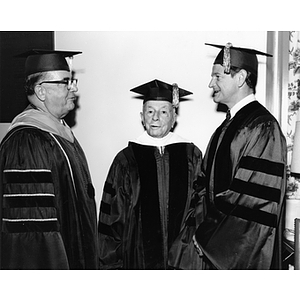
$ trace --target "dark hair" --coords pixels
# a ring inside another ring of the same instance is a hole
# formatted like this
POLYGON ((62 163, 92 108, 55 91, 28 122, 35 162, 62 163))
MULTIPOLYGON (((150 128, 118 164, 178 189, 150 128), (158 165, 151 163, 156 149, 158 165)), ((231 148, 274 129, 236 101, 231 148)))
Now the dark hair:
MULTIPOLYGON (((251 72, 244 69, 247 72, 246 83, 249 87, 250 88, 253 90, 253 94, 257 93, 256 92, 257 79, 257 75, 252 73, 251 72)), ((242 70, 242 68, 232 67, 231 66, 230 71, 232 77, 241 70, 242 70)))
POLYGON ((37 83, 38 82, 42 79, 43 79, 45 75, 44 71, 43 73, 36 73, 28 76, 25 80, 24 88, 25 88, 26 95, 28 95, 29 96, 35 94, 34 89, 37 83))

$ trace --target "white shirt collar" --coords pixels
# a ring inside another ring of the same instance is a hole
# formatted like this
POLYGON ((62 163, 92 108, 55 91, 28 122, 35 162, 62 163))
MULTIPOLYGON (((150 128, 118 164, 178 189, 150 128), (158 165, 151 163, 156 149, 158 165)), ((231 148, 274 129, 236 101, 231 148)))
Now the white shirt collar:
POLYGON ((233 118, 238 111, 245 106, 250 103, 256 100, 256 99, 254 94, 250 94, 234 105, 230 110, 231 118, 233 118))
POLYGON ((142 145, 154 146, 158 147, 162 147, 170 144, 186 142, 184 143, 191 142, 189 141, 176 134, 172 132, 169 132, 165 137, 161 138, 154 138, 149 135, 145 130, 142 135, 141 135, 136 139, 131 141, 142 145))

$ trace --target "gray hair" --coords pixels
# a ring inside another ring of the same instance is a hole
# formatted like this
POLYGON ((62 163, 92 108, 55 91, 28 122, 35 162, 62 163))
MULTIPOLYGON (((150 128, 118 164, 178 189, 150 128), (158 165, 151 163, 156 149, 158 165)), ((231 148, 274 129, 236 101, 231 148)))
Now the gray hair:
POLYGON ((25 80, 25 86, 24 84, 25 91, 27 96, 30 96, 34 94, 34 89, 38 82, 41 81, 46 78, 47 74, 47 72, 38 72, 40 73, 35 73, 28 76, 25 80))

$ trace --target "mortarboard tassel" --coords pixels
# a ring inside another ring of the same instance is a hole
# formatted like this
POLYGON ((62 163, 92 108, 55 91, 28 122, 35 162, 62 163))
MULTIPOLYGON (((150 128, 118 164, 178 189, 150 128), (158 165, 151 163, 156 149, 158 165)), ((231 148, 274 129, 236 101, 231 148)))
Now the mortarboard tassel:
POLYGON ((232 44, 231 43, 227 43, 224 48, 223 59, 223 67, 225 68, 224 72, 227 74, 231 73, 230 72, 231 63, 230 52, 230 47, 232 47, 232 44))
POLYGON ((172 90, 173 96, 172 103, 173 107, 177 108, 179 105, 179 89, 177 84, 175 82, 173 85, 173 92, 172 90))
POLYGON ((73 62, 73 56, 69 57, 65 57, 66 60, 70 70, 70 72, 72 72, 73 62))

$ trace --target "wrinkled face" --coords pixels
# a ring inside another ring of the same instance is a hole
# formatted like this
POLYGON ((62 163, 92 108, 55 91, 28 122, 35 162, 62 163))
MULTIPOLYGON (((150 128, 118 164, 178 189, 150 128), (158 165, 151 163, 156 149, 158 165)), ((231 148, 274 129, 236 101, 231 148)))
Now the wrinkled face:
POLYGON ((143 107, 143 111, 141 114, 141 118, 146 130, 149 135, 155 138, 161 138, 165 136, 169 133, 173 126, 176 120, 176 115, 175 110, 170 102, 164 101, 150 100, 145 103, 143 107))
POLYGON ((224 74, 224 68, 221 64, 213 65, 212 71, 211 80, 208 86, 213 89, 213 101, 216 103, 221 103, 227 105, 230 109, 236 102, 237 94, 239 90, 238 76, 235 74, 232 78, 231 74, 224 74))
MULTIPOLYGON (((75 106, 74 102, 76 99, 75 93, 78 91, 77 85, 73 84, 68 87, 68 85, 64 83, 45 83, 47 82, 41 84, 45 91, 44 105, 47 111, 55 117, 61 119, 67 115, 69 111, 73 110, 75 106)), ((47 73, 47 78, 42 81, 61 81, 71 79, 71 73, 67 71, 52 71, 47 73)))

